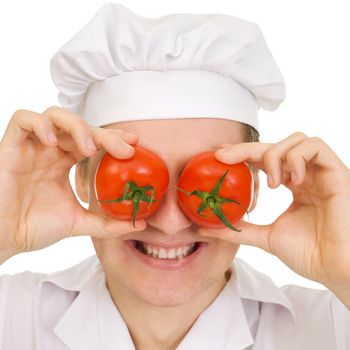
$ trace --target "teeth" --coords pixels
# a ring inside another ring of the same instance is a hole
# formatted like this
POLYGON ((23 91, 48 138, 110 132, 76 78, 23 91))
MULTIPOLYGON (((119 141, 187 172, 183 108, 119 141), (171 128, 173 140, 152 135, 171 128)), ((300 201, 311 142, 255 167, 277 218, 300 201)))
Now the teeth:
POLYGON ((157 248, 147 244, 148 243, 140 242, 140 246, 144 247, 143 248, 142 251, 143 251, 149 256, 151 256, 155 258, 164 259, 181 259, 189 255, 193 251, 195 244, 196 243, 188 244, 190 245, 184 247, 167 249, 163 248, 157 249, 157 248))
POLYGON ((147 246, 147 254, 150 255, 152 254, 152 247, 151 246, 147 246))
POLYGON ((153 247, 152 249, 152 253, 153 257, 158 257, 158 250, 157 249, 153 247))
POLYGON ((168 259, 174 259, 176 256, 175 249, 171 249, 169 250, 167 255, 168 259))
POLYGON ((164 259, 167 258, 167 251, 165 249, 161 248, 159 251, 158 255, 160 259, 164 259))

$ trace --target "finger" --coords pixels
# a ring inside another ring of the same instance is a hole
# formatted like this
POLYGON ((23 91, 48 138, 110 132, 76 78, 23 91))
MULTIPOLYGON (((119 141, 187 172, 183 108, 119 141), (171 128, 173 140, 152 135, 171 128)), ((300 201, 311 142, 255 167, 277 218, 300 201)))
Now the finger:
POLYGON ((281 184, 285 185, 286 187, 290 188, 291 184, 292 186, 291 179, 291 173, 289 167, 287 163, 283 163, 282 168, 282 175, 281 184))
POLYGON ((268 252, 272 252, 271 251, 269 240, 270 225, 258 225, 250 223, 243 221, 239 221, 241 222, 235 224, 236 228, 241 230, 240 233, 227 228, 213 229, 206 228, 202 227, 199 228, 198 233, 201 236, 211 237, 221 239, 231 243, 238 244, 243 244, 257 247, 262 249, 268 252))
POLYGON ((118 129, 105 129, 98 127, 92 126, 87 123, 80 117, 76 114, 55 106, 47 109, 43 114, 47 115, 53 122, 55 126, 61 129, 71 135, 77 145, 80 154, 75 153, 74 155, 77 161, 93 155, 100 149, 105 149, 114 156, 121 159, 130 158, 134 153, 134 148, 127 143, 125 139, 135 143, 138 141, 137 136, 129 133, 126 133, 118 129))
POLYGON ((306 135, 300 132, 296 132, 289 136, 283 140, 275 144, 270 148, 267 151, 264 156, 265 169, 268 176, 268 183, 271 188, 275 188, 279 186, 283 181, 283 164, 286 160, 286 156, 288 152, 298 144, 302 142, 308 138, 306 135))
POLYGON ((269 143, 253 142, 245 143, 241 143, 233 144, 227 147, 220 149, 215 152, 215 156, 218 160, 223 162, 227 164, 233 164, 245 161, 246 162, 259 169, 265 171, 263 159, 266 151, 273 145, 269 143))
POLYGON ((133 225, 131 220, 117 220, 112 218, 104 217, 89 211, 84 208, 81 208, 78 213, 75 222, 75 224, 70 234, 72 236, 90 236, 100 238, 115 238, 121 235, 129 232, 140 231, 144 230, 147 226, 146 220, 135 220, 135 228, 133 225))
POLYGON ((48 117, 58 129, 70 135, 73 139, 79 151, 83 156, 83 158, 90 156, 96 153, 97 149, 92 135, 92 128, 81 118, 77 114, 67 111, 62 108, 56 106, 52 106, 45 110, 42 114, 48 117))
MULTIPOLYGON (((117 158, 123 159, 128 158, 134 154, 134 150, 132 145, 130 151, 128 144, 134 145, 138 143, 138 137, 133 134, 124 133, 123 131, 114 129, 105 129, 97 127, 92 126, 92 135, 96 146, 98 150, 103 148, 108 150, 108 152, 112 154, 117 158)), ((78 150, 74 140, 71 136, 65 133, 63 133, 58 135, 58 147, 63 150, 70 153, 77 162, 87 157, 78 150)))
POLYGON ((287 152, 297 144, 301 142, 307 138, 307 136, 301 133, 295 133, 280 142, 275 144, 255 142, 235 144, 224 149, 217 150, 215 154, 217 158, 225 163, 232 164, 244 161, 248 162, 253 166, 264 171, 268 177, 268 183, 270 187, 277 187, 283 180, 283 160, 285 159, 287 152))
POLYGON ((225 148, 233 146, 233 144, 231 143, 222 143, 222 145, 221 143, 219 147, 221 148, 225 148))
POLYGON ((281 184, 282 184, 288 187, 291 185, 291 172, 289 167, 287 163, 283 163, 282 168, 282 175, 281 184))
POLYGON ((54 135, 57 131, 57 130, 51 121, 47 118, 38 113, 27 110, 20 109, 16 111, 11 118, 9 123, 5 131, 1 144, 11 147, 16 147, 23 143, 26 139, 30 138, 30 135, 34 135, 40 142, 48 146, 55 146, 57 141, 54 135), (49 137, 52 135, 53 139, 49 137))
POLYGON ((306 167, 308 163, 310 163, 331 170, 338 170, 340 165, 344 166, 342 162, 329 146, 324 143, 320 138, 316 137, 312 137, 297 145, 289 151, 286 157, 287 164, 290 169, 292 181, 294 185, 300 184, 304 181, 306 173, 306 167))
POLYGON ((130 133, 128 133, 118 129, 118 131, 123 139, 123 140, 129 144, 134 145, 138 143, 139 141, 139 137, 137 135, 130 133))
POLYGON ((127 159, 133 156, 135 149, 125 140, 132 140, 135 145, 138 140, 137 136, 133 137, 128 135, 122 131, 117 129, 112 129, 94 128, 94 133, 93 131, 94 139, 98 149, 104 149, 113 156, 120 159, 127 159))

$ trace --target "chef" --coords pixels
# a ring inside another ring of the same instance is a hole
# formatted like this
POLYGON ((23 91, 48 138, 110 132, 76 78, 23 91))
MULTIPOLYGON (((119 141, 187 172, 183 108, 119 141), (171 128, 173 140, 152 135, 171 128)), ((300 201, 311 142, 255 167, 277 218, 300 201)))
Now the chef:
POLYGON ((174 14, 152 19, 139 16, 120 4, 108 3, 70 40, 58 50, 51 61, 52 78, 59 91, 60 106, 51 106, 41 113, 20 109, 13 114, 0 144, 0 248, 0 261, 4 262, 16 254, 42 249, 64 238, 85 235, 91 236, 97 254, 66 270, 50 274, 27 272, 0 276, 0 348, 4 350, 38 349, 203 350, 294 350, 299 349, 350 350, 350 171, 322 139, 297 132, 277 143, 258 143, 258 109, 275 110, 285 98, 284 80, 258 26, 241 18, 220 14, 174 14), (291 206, 269 225, 256 225, 242 219, 237 225, 239 233, 227 228, 211 229, 194 224, 182 211, 177 203, 175 186, 182 169, 191 158, 205 150, 215 150, 216 159, 228 165, 244 161, 252 167, 254 180, 253 210, 257 201, 259 185, 258 170, 265 172, 272 189, 284 184, 291 192, 293 199, 291 206), (156 214, 132 224, 130 220, 118 220, 104 213, 95 196, 94 178, 99 160, 107 152, 119 159, 131 159, 138 144, 153 151, 165 160, 169 173, 169 188, 156 214), (257 271, 235 256, 241 243, 261 248, 277 257, 296 273, 324 285, 328 290, 314 290, 291 285, 278 288, 267 275, 257 271), (69 170, 76 164, 76 185, 78 196, 90 206, 86 210, 78 202, 69 183, 69 170), (154 252, 151 256, 141 252, 131 242, 137 240, 154 252))

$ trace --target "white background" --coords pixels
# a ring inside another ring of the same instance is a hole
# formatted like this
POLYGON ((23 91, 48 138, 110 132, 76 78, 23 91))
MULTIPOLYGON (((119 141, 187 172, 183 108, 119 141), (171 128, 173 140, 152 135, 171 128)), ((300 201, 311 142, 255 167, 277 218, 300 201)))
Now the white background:
MULTIPOLYGON (((122 4, 143 17, 157 17, 175 12, 208 13, 222 13, 240 17, 259 24, 270 48, 286 80, 287 98, 276 112, 261 112, 261 141, 276 142, 299 129, 310 136, 320 136, 334 149, 346 164, 350 167, 349 136, 347 124, 349 118, 350 44, 350 21, 347 1, 334 0, 330 1, 302 0, 287 1, 273 0, 206 1, 182 0, 172 1, 162 0, 134 1, 122 0, 122 4)), ((49 60, 59 48, 87 23, 104 2, 100 1, 67 0, 53 1, 19 1, 0 1, 0 137, 2 137, 8 122, 14 111, 21 108, 41 112, 51 105, 57 105, 57 91, 50 77, 49 60)), ((43 250, 19 255, 8 260, 0 268, 0 273, 15 273, 25 270, 50 272, 66 268, 95 253, 89 237, 67 239, 43 250)), ((322 287, 295 274, 276 258, 256 248, 250 247, 241 247, 238 256, 246 260, 257 269, 271 276, 278 285, 293 283, 310 287, 322 287)), ((261 176, 262 184, 259 204, 249 220, 258 223, 270 223, 290 204, 291 196, 285 188, 273 190, 267 188, 265 176, 261 176)), ((73 187, 74 167, 70 175, 73 187)))

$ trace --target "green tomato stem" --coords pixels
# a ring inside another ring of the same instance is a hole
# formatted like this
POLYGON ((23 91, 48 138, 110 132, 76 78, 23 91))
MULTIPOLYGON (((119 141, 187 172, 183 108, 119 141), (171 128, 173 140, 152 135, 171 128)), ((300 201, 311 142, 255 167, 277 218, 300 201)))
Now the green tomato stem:
POLYGON ((152 203, 159 201, 154 199, 155 190, 153 186, 149 186, 139 187, 132 181, 128 181, 124 188, 123 196, 112 200, 98 200, 98 202, 113 203, 120 202, 126 200, 131 200, 133 205, 132 220, 134 228, 135 226, 135 222, 139 207, 141 201, 149 203, 148 210, 149 210, 152 203), (151 197, 145 193, 151 190, 151 197))
POLYGON ((205 192, 197 190, 191 191, 186 191, 176 186, 175 188, 184 193, 190 196, 195 195, 202 199, 201 203, 197 210, 197 214, 202 217, 207 217, 207 215, 200 214, 202 211, 209 207, 212 213, 219 218, 219 220, 225 224, 229 228, 237 232, 241 232, 241 230, 236 229, 225 216, 222 210, 222 203, 231 202, 241 206, 246 212, 248 214, 247 209, 242 206, 241 203, 232 199, 221 197, 218 194, 222 184, 229 170, 228 168, 225 173, 219 179, 211 192, 205 192))

